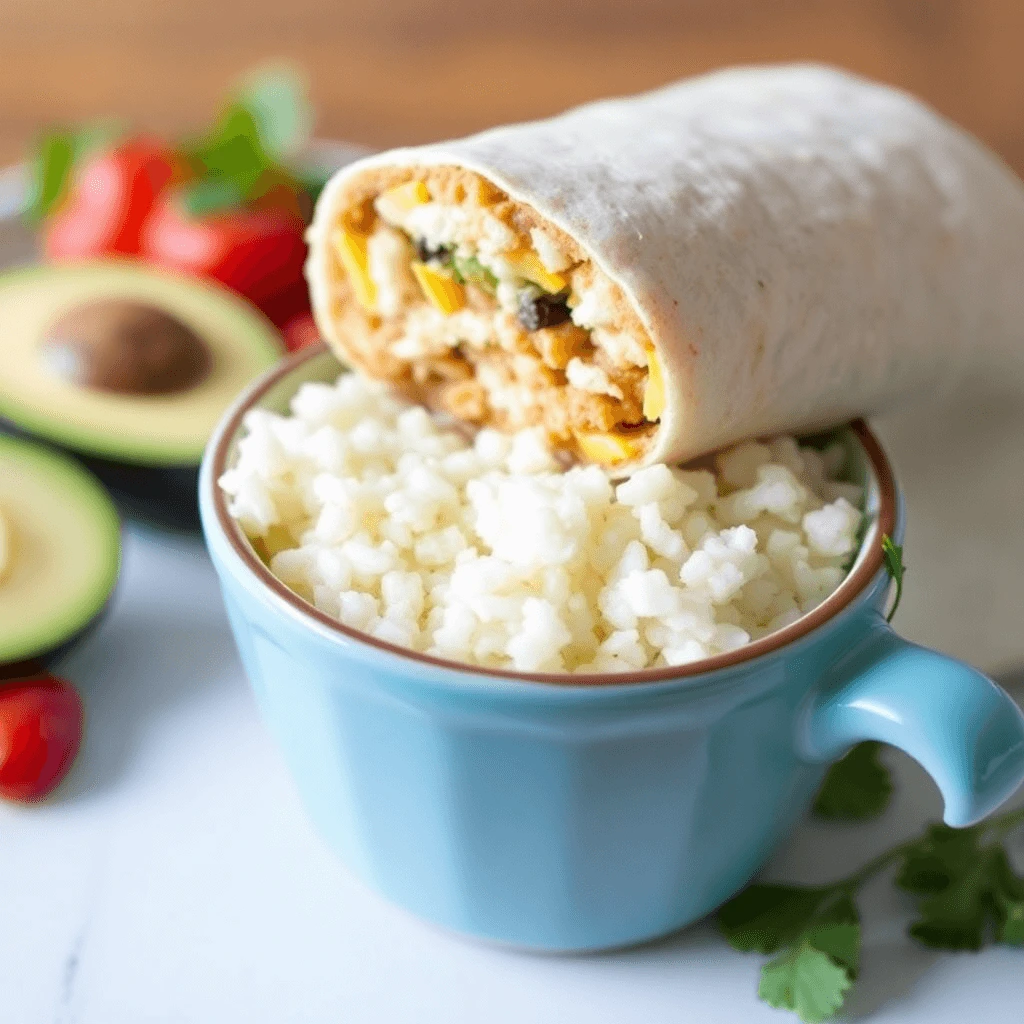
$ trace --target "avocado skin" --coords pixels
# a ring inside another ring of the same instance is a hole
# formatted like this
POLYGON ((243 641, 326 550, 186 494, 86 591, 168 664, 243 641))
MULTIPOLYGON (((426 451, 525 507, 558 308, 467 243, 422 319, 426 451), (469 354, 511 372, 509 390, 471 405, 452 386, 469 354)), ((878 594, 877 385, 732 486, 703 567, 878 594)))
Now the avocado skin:
POLYGON ((146 522, 167 529, 194 534, 201 532, 198 504, 198 466, 180 466, 158 467, 133 465, 86 455, 24 430, 0 416, 0 432, 40 444, 75 460, 95 474, 109 491, 121 515, 146 522))
POLYGON ((0 685, 7 682, 31 677, 48 672, 82 642, 94 632, 107 616, 116 588, 111 595, 89 623, 55 647, 32 658, 16 662, 0 663, 0 685))
POLYGON ((130 465, 69 452, 94 473, 108 489, 122 514, 164 528, 195 534, 200 533, 200 520, 198 504, 198 467, 147 467, 130 465))

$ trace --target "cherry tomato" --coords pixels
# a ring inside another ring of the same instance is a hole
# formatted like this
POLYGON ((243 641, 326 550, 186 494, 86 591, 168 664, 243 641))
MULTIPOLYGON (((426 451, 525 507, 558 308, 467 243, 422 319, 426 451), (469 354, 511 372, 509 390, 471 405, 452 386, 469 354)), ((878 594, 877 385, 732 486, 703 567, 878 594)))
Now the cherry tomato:
POLYGON ((80 747, 83 728, 83 710, 80 696, 71 684, 55 676, 43 674, 0 685, 0 796, 10 800, 30 802, 42 799, 58 785, 72 765, 80 747))
POLYGON ((292 320, 303 315, 308 315, 311 311, 308 289, 305 278, 301 276, 287 288, 261 303, 261 311, 281 330, 292 320))
POLYGON ((275 209, 253 210, 240 208, 192 218, 170 194, 156 205, 142 232, 140 254, 146 259, 167 269, 216 280, 247 298, 264 311, 269 311, 280 297, 304 284, 302 273, 307 251, 302 220, 288 212, 275 209))
POLYGON ((81 259, 109 255, 136 255, 139 251, 141 230, 158 197, 182 172, 179 160, 164 142, 146 137, 138 137, 87 158, 76 172, 68 198, 44 224, 43 245, 47 257, 53 260, 81 259))
POLYGON ((281 329, 285 345, 288 351, 292 352, 316 343, 320 338, 319 331, 311 313, 305 312, 296 315, 286 322, 281 329))

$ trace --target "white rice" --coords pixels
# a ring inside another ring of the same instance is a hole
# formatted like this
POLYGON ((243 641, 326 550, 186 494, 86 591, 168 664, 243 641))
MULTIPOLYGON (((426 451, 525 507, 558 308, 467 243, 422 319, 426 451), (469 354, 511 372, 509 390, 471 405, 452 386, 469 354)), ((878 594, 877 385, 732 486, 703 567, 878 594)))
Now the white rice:
POLYGON ((398 645, 461 662, 526 671, 616 672, 687 663, 736 648, 796 620, 824 600, 841 582, 854 553, 861 521, 859 488, 836 480, 845 455, 839 446, 820 452, 785 436, 767 444, 747 442, 716 456, 713 471, 650 466, 617 485, 596 465, 561 471, 535 430, 508 437, 486 429, 471 443, 418 406, 403 403, 378 384, 346 373, 334 385, 306 384, 296 393, 288 418, 257 409, 247 415, 236 464, 220 478, 231 512, 279 579, 315 606, 346 625, 398 645))

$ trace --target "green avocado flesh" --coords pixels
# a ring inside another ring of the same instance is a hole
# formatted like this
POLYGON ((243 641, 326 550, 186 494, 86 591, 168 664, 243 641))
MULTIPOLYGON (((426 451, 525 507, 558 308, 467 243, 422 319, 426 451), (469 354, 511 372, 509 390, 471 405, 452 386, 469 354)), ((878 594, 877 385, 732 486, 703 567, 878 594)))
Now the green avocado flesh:
POLYGON ((0 434, 0 532, 3 554, 0 558, 0 665, 45 656, 87 626, 101 612, 116 582, 120 560, 120 524, 113 504, 99 483, 76 462, 38 444, 0 434))
POLYGON ((151 466, 197 466, 214 426, 240 391, 252 380, 279 361, 284 351, 276 330, 257 310, 225 289, 126 262, 110 261, 62 267, 39 267, 0 276, 0 415, 22 430, 80 453, 132 465, 151 466), (205 342, 213 359, 209 373, 192 388, 167 394, 126 394, 90 389, 57 376, 41 353, 50 325, 74 307, 103 300, 131 301, 155 306, 180 320, 205 342))

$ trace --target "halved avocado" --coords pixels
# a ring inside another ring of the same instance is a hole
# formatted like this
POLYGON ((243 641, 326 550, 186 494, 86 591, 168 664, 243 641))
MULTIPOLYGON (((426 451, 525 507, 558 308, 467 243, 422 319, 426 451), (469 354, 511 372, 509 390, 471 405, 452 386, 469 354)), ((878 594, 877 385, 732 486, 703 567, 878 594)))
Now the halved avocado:
POLYGON ((40 266, 0 276, 0 416, 18 432, 56 444, 81 456, 133 511, 186 527, 197 526, 196 480, 203 449, 219 417, 241 389, 280 359, 285 349, 275 328, 250 304, 223 288, 125 261, 104 261, 70 266, 40 266), (177 358, 191 363, 183 367, 174 363, 177 358))
POLYGON ((0 678, 6 668, 19 663, 48 660, 66 651, 96 620, 105 607, 116 583, 120 562, 120 525, 116 509, 101 484, 80 464, 43 445, 0 434, 0 678))

